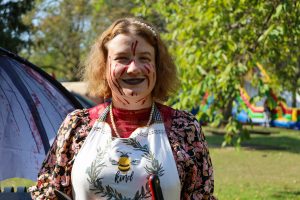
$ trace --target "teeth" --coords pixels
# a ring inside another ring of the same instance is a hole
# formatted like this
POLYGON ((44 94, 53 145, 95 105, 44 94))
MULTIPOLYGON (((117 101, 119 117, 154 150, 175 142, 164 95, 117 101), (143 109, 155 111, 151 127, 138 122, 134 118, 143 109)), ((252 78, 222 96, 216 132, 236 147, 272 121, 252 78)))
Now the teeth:
POLYGON ((145 80, 144 78, 138 78, 134 79, 123 79, 123 81, 127 84, 132 85, 139 84, 145 80))

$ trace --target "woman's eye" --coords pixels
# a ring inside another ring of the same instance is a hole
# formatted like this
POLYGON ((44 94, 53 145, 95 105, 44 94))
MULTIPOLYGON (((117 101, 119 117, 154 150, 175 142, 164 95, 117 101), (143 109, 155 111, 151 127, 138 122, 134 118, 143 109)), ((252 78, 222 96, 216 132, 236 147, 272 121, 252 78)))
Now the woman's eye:
POLYGON ((129 57, 116 57, 114 60, 121 64, 129 64, 127 63, 131 60, 130 59, 129 57))
POLYGON ((140 60, 143 61, 150 62, 152 60, 150 58, 146 57, 141 57, 140 60))
POLYGON ((129 60, 129 58, 127 57, 118 57, 116 58, 115 59, 115 60, 120 61, 129 60))

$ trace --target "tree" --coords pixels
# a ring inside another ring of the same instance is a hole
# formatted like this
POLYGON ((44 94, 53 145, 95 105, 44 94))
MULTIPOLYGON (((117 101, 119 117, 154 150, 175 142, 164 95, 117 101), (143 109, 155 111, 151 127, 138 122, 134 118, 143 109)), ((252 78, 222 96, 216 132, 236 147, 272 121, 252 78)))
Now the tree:
POLYGON ((31 52, 26 52, 31 61, 44 69, 50 73, 54 73, 59 78, 63 78, 69 80, 77 80, 75 69, 79 64, 81 56, 85 48, 84 37, 88 26, 86 23, 90 7, 85 6, 88 2, 88 0, 65 0, 63 1, 38 1, 35 9, 31 13, 27 15, 27 22, 33 26, 31 38, 33 44, 32 47, 31 52))
POLYGON ((297 93, 300 94, 300 37, 300 1, 283 1, 277 8, 276 15, 273 16, 273 20, 274 22, 270 28, 270 32, 269 32, 263 45, 266 47, 262 53, 269 55, 265 59, 266 66, 271 72, 277 76, 281 85, 281 90, 287 90, 292 92, 293 101, 291 106, 296 107, 296 97, 297 93))
MULTIPOLYGON (((235 100, 240 94, 240 89, 243 85, 244 81, 243 77, 256 66, 257 61, 271 67, 279 65, 286 57, 279 60, 270 59, 273 50, 281 47, 281 43, 278 43, 278 38, 283 37, 278 35, 277 40, 272 37, 273 32, 278 23, 279 18, 283 25, 287 19, 279 9, 288 1, 267 1, 217 0, 196 1, 186 0, 178 1, 156 0, 155 2, 144 0, 136 1, 141 4, 133 12, 145 18, 158 15, 162 21, 166 24, 165 31, 162 35, 168 44, 177 64, 182 84, 178 95, 174 96, 170 101, 175 102, 175 107, 183 109, 190 109, 200 105, 201 98, 207 91, 214 96, 214 100, 208 110, 204 112, 200 110, 197 115, 200 119, 206 116, 215 124, 226 123, 226 128, 227 132, 224 144, 235 142, 239 143, 249 137, 243 126, 231 115, 232 108, 235 104, 235 100), (231 140, 236 136, 237 140, 231 140), (268 47, 268 43, 273 44, 268 47), (274 64, 270 65, 270 62, 274 62, 274 64)), ((262 97, 271 88, 254 75, 251 82, 258 87, 259 91, 258 97, 262 97)), ((290 7, 288 10, 294 17, 290 19, 294 25, 295 32, 290 33, 294 35, 298 32, 296 28, 298 11, 296 12, 290 7)), ((298 1, 289 1, 299 9, 298 1)), ((291 54, 280 50, 280 52, 286 55, 291 54)), ((290 70, 292 65, 286 65, 290 70)), ((285 37, 288 37, 287 33, 283 33, 285 37)), ((296 53, 293 56, 297 57, 296 53)))
POLYGON ((90 38, 91 42, 101 33, 113 23, 116 19, 124 17, 129 17, 134 15, 130 12, 132 8, 134 8, 135 4, 130 0, 103 0, 101 1, 92 1, 91 8, 92 6, 91 21, 91 34, 89 38, 90 38))
POLYGON ((88 51, 90 46, 99 34, 109 26, 112 20, 119 17, 129 15, 130 8, 133 4, 128 0, 116 1, 101 1, 79 0, 71 0, 53 1, 39 0, 36 7, 30 14, 27 15, 27 22, 33 24, 33 34, 31 35, 33 46, 31 52, 24 52, 30 60, 50 73, 54 73, 57 78, 72 81, 79 79, 78 67, 88 51))
POLYGON ((0 38, 1 38, 0 42, 0 46, 9 50, 13 52, 17 53, 23 48, 28 46, 29 41, 27 40, 29 32, 30 27, 25 25, 22 20, 23 15, 32 9, 34 2, 33 0, 16 1, 12 1, 0 0, 0 38))

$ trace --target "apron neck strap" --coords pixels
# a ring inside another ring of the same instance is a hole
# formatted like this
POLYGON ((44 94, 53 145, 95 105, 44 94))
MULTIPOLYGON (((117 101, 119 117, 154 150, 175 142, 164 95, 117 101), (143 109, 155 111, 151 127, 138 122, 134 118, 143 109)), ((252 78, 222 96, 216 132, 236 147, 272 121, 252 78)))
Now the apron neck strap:
MULTIPOLYGON (((154 112, 152 118, 152 122, 155 123, 162 123, 163 121, 160 113, 156 105, 156 103, 154 103, 154 112)), ((98 121, 103 122, 105 122, 110 109, 109 106, 110 108, 110 103, 104 110, 102 114, 99 115, 99 117, 98 121)))

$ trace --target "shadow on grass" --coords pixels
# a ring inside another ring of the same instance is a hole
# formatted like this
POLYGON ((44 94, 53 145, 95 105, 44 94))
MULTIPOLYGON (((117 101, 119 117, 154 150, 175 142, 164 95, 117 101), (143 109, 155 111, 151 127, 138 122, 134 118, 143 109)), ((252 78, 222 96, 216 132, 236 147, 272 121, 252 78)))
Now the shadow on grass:
MULTIPOLYGON (((285 151, 293 153, 300 153, 300 139, 287 136, 283 135, 283 136, 278 135, 272 136, 274 135, 258 135, 252 136, 251 134, 251 139, 245 141, 241 144, 241 148, 242 147, 255 150, 272 150, 285 151)), ((220 135, 210 134, 205 134, 205 136, 208 142, 209 146, 213 148, 217 148, 221 147, 222 143, 224 140, 224 136, 220 135)))
POLYGON ((300 190, 296 191, 279 191, 272 195, 275 199, 297 199, 295 198, 299 199, 300 195, 300 190))

